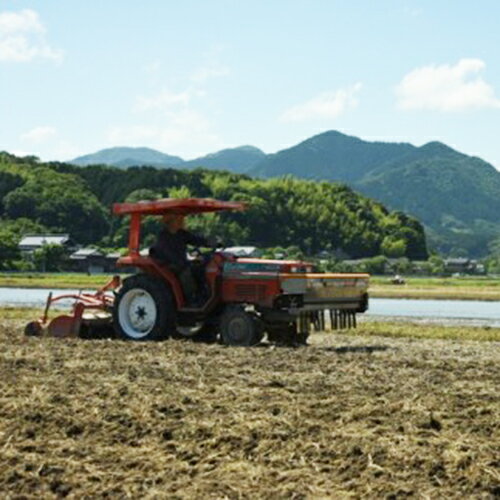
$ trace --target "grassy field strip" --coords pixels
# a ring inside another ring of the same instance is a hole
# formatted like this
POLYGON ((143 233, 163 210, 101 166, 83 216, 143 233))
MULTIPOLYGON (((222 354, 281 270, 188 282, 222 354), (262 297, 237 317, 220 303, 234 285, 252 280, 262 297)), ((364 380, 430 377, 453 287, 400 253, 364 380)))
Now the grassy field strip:
POLYGON ((375 284, 370 286, 370 296, 378 298, 393 298, 416 299, 456 300, 471 300, 500 301, 500 289, 487 286, 470 287, 455 287, 451 286, 447 287, 432 286, 392 285, 379 285, 375 284))
POLYGON ((370 293, 371 297, 386 298, 429 299, 458 300, 477 300, 496 301, 500 300, 500 279, 486 277, 482 278, 475 277, 471 278, 457 277, 459 278, 407 278, 405 285, 394 285, 385 277, 371 277, 370 282, 370 293))
POLYGON ((111 280, 112 275, 87 275, 82 273, 68 274, 51 273, 43 274, 18 274, 0 273, 0 287, 40 288, 52 289, 56 288, 83 289, 96 289, 101 287, 111 280))
MULTIPOLYGON (((406 286, 419 287, 461 287, 470 288, 485 287, 500 288, 500 278, 488 277, 407 277, 403 277, 406 281, 406 286)), ((370 280, 373 285, 387 285, 392 286, 390 279, 386 276, 371 276, 370 280)))
POLYGON ((359 324, 357 329, 349 331, 347 335, 374 336, 379 336, 397 338, 432 339, 455 340, 464 340, 487 341, 500 342, 500 328, 494 328, 487 326, 446 326, 431 324, 426 324, 407 322, 366 321, 359 324))

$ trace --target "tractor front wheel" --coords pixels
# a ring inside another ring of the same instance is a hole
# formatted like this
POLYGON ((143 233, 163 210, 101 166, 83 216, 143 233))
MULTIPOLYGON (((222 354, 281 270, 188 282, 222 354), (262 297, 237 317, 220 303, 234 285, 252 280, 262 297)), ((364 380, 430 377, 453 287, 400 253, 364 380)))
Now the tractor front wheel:
POLYGON ((263 335, 262 326, 259 318, 255 315, 246 311, 241 307, 230 307, 222 316, 220 326, 221 338, 223 343, 227 345, 238 346, 252 346, 258 344, 262 339, 263 335))
POLYGON ((125 280, 114 302, 113 315, 113 324, 116 332, 122 339, 137 341, 162 340, 168 338, 175 328, 175 310, 171 293, 168 287, 157 278, 146 274, 138 274, 125 280))

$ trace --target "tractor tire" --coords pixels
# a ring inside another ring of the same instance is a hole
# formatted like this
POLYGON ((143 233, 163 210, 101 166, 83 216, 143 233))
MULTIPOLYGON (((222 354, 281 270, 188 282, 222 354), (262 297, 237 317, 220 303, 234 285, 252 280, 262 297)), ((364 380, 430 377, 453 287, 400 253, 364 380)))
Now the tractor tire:
POLYGON ((140 273, 126 279, 116 296, 113 309, 113 325, 116 333, 121 339, 136 341, 154 341, 163 340, 169 337, 175 329, 176 315, 172 294, 168 286, 159 279, 151 275, 140 273))
POLYGON ((263 334, 262 326, 259 318, 255 315, 246 311, 241 307, 231 307, 224 312, 221 318, 220 325, 221 339, 223 344, 234 346, 252 346, 257 344, 262 340, 263 334))

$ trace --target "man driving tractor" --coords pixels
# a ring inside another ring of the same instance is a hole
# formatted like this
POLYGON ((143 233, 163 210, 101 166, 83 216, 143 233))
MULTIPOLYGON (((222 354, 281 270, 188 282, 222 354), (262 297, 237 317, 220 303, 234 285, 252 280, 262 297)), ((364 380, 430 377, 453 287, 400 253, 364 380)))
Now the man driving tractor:
POLYGON ((149 253, 151 257, 160 262, 167 265, 178 277, 181 283, 184 294, 189 305, 194 306, 200 306, 203 301, 202 292, 203 272, 195 276, 187 256, 187 245, 191 245, 197 247, 216 247, 218 242, 192 233, 186 230, 184 224, 184 215, 172 213, 161 216, 164 227, 159 234, 157 240, 154 245, 150 248, 149 253))
POLYGON ((202 286, 197 287, 196 267, 188 259, 186 251, 188 244, 214 246, 205 238, 194 235, 184 229, 184 216, 218 212, 225 210, 243 210, 247 207, 241 202, 209 199, 188 198, 184 199, 167 199, 113 204, 113 212, 117 215, 130 215, 128 251, 116 264, 127 268, 134 267, 139 271, 122 280, 117 276, 94 294, 84 293, 53 296, 49 293, 43 317, 26 325, 26 334, 60 337, 86 335, 111 324, 119 338, 133 341, 162 340, 172 336, 214 340, 218 338, 226 345, 250 346, 258 344, 266 333, 269 341, 305 343, 312 324, 321 329, 325 318, 321 313, 329 310, 333 328, 350 328, 356 326, 355 315, 367 311, 369 275, 362 273, 316 273, 311 263, 292 260, 287 261, 245 258, 222 252, 213 252, 199 263, 202 286), (150 250, 151 256, 144 256, 140 250, 141 222, 145 216, 162 216, 165 225, 156 243, 150 250), (49 318, 50 304, 68 298, 75 298, 71 313, 49 318), (195 307, 204 299, 203 307, 195 307), (112 295, 108 292, 115 289, 116 293, 112 295))

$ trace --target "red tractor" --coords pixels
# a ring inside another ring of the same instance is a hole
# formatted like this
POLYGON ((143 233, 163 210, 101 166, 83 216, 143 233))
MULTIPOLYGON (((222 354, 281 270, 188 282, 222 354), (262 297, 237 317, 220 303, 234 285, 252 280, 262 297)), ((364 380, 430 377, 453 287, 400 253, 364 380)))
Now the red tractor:
MULTIPOLYGON (((95 316, 90 309, 100 309, 98 316, 102 323, 102 312, 108 312, 115 331, 122 338, 135 341, 160 340, 170 337, 190 337, 210 341, 218 338, 227 345, 251 346, 260 342, 266 333, 269 340, 290 343, 305 343, 313 324, 318 329, 324 328, 324 311, 329 310, 333 328, 355 327, 356 313, 366 311, 368 304, 368 274, 356 274, 316 273, 312 264, 300 261, 267 260, 237 257, 231 254, 215 250, 203 255, 205 285, 208 292, 206 302, 198 307, 187 306, 179 279, 168 266, 140 253, 140 233, 142 217, 150 215, 162 216, 171 213, 185 216, 225 210, 245 210, 244 204, 207 199, 192 199, 167 199, 134 203, 118 203, 113 206, 114 214, 130 216, 130 226, 128 254, 117 261, 118 266, 138 269, 137 273, 125 278, 120 286, 116 279, 112 286, 119 285, 114 300, 102 290, 88 298, 90 305, 83 304, 81 299, 76 301, 73 316, 64 316, 66 324, 58 336, 79 333, 79 328, 91 326, 95 316)), ((47 320, 47 312, 51 302, 59 298, 49 298, 44 318, 31 324, 30 334, 40 333, 47 320)), ((48 324, 49 334, 59 334, 52 327, 48 324)))

